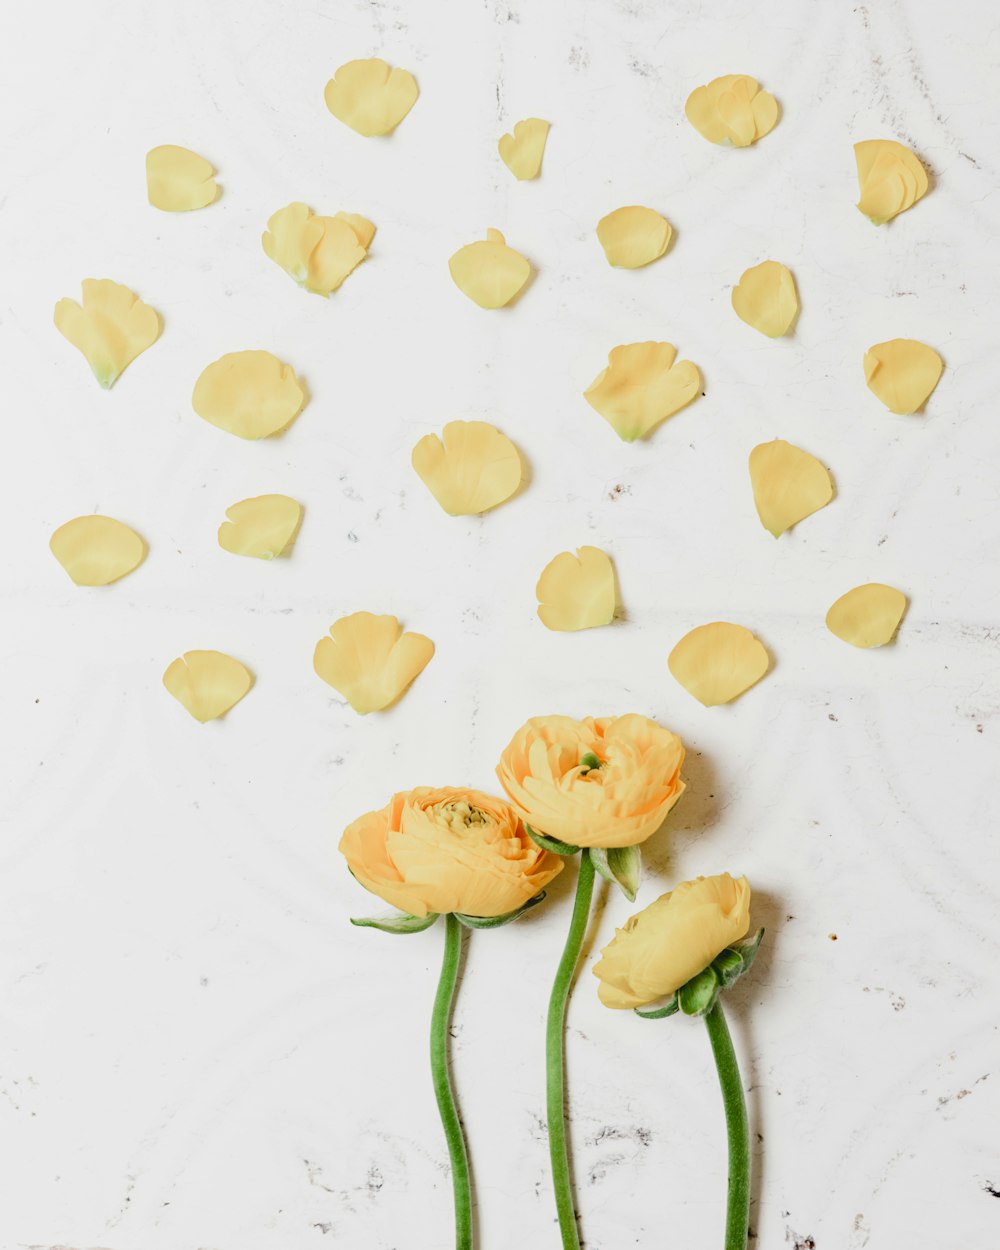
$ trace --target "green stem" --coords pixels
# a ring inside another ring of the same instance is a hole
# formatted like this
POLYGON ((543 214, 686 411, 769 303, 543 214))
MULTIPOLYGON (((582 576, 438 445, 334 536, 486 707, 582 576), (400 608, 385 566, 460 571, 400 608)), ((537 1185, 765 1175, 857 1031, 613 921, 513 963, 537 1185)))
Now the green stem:
POLYGON ((469 1165, 465 1141, 449 1073, 448 1042, 451 1009, 458 977, 462 939, 462 926, 453 914, 446 914, 445 919, 445 941, 442 967, 432 1013, 430 1045, 431 1068, 435 1095, 448 1148, 453 1180, 455 1219, 455 1250, 473 1250, 471 1187, 469 1165))
POLYGON ((548 1010, 546 1040, 547 1100, 548 1131, 553 1185, 564 1250, 580 1250, 569 1164, 565 1112, 565 1021, 568 998, 588 924, 594 884, 594 867, 587 850, 582 849, 577 887, 569 932, 554 982, 548 1010))
POLYGON ((725 1250, 746 1250, 749 1226, 750 1184, 750 1157, 748 1120, 745 1099, 736 1056, 720 1001, 704 1016, 719 1076, 725 1112, 728 1144, 728 1189, 725 1250))

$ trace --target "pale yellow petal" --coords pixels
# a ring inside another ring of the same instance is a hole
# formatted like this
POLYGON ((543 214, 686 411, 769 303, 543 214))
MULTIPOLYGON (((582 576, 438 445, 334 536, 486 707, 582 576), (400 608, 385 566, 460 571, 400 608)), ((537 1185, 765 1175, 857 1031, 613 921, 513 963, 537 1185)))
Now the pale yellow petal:
POLYGON ((161 145, 150 150, 146 157, 147 194, 150 204, 164 211, 177 212, 195 210, 212 204, 222 192, 213 178, 216 171, 210 162, 193 151, 176 145, 161 145))
POLYGON ((909 208, 926 194, 929 184, 927 172, 921 161, 908 147, 893 140, 869 140, 854 144, 860 196, 857 208, 879 226, 909 208))
POLYGON ((777 123, 779 115, 779 110, 776 98, 768 92, 758 91, 752 98, 752 108, 755 126, 755 139, 759 139, 769 133, 777 123))
POLYGON ((226 512, 228 520, 221 525, 218 532, 218 542, 223 549, 234 554, 265 559, 271 559, 281 555, 294 539, 302 518, 302 506, 295 500, 282 494, 269 494, 243 500, 229 507, 226 512))
POLYGON ((192 398, 193 409, 206 421, 241 438, 253 440, 276 434, 285 428, 301 410, 304 402, 304 392, 292 368, 267 351, 249 350, 226 354, 207 367, 197 379, 192 398))
POLYGON ((776 537, 830 502, 833 496, 833 485, 828 470, 814 456, 783 440, 778 439, 757 446, 750 453, 749 468, 755 503, 762 525, 776 537))
POLYGON ((512 133, 504 134, 498 142, 498 150, 501 158, 518 180, 534 180, 539 174, 550 125, 547 121, 536 118, 529 118, 515 123, 512 133))
POLYGON ((364 259, 375 232, 375 226, 367 219, 357 214, 341 212, 332 217, 315 215, 307 205, 295 201, 271 216, 261 243, 266 254, 309 292, 328 297, 364 259))
POLYGON ((645 342, 617 346, 609 354, 609 364, 584 393, 584 398, 612 427, 624 441, 632 441, 647 434, 657 425, 697 397, 701 388, 701 378, 697 367, 690 361, 675 362, 676 349, 667 342, 645 342))
POLYGON ((352 228, 361 247, 367 250, 371 246, 376 230, 374 223, 359 214, 349 213, 341 211, 336 214, 336 218, 347 222, 352 228))
POLYGON ((367 246, 361 243, 359 230, 345 216, 316 218, 324 231, 310 258, 308 275, 304 285, 312 293, 327 296, 340 287, 343 282, 367 256, 367 246))
POLYGON ((907 597, 899 590, 884 584, 870 583, 853 588, 837 600, 828 611, 826 618, 827 627, 839 638, 859 648, 871 648, 885 645, 893 638, 907 606, 907 597))
POLYGON ((432 434, 425 435, 412 450, 412 466, 443 509, 451 515, 479 515, 506 501, 517 491, 522 479, 522 462, 516 446, 500 431, 488 423, 475 421, 452 421, 445 426, 442 437, 432 434))
POLYGON ((799 309, 797 294, 793 276, 786 266, 778 262, 768 260, 745 271, 732 293, 732 308, 742 320, 766 336, 774 338, 784 335, 791 328, 799 309))
POLYGON ((324 96, 328 109, 337 119, 365 137, 388 135, 409 112, 418 98, 418 86, 412 74, 405 70, 392 67, 379 58, 350 61, 341 66, 326 86, 324 96))
POLYGON ((872 346, 866 353, 864 359, 864 370, 868 388, 894 413, 904 415, 916 413, 922 408, 939 381, 943 368, 943 361, 936 351, 919 341, 906 339, 896 339, 872 346))
POLYGON ((745 148, 771 131, 778 120, 778 104, 773 96, 761 90, 756 80, 746 75, 726 75, 692 91, 685 105, 686 116, 693 126, 709 141, 718 144, 745 148))
POLYGON ((250 688, 253 680, 251 674, 239 661, 224 653, 213 650, 194 650, 173 661, 163 675, 163 684, 171 695, 180 702, 195 719, 203 723, 221 717, 243 698, 250 688))
POLYGON ((749 84, 754 80, 749 80, 744 76, 738 76, 730 89, 720 94, 716 103, 717 113, 727 131, 727 136, 734 147, 747 147, 755 140, 755 123, 749 84))
POLYGON ((113 518, 99 515, 80 516, 65 523, 54 532, 50 540, 50 549, 55 557, 75 583, 82 586, 104 586, 116 581, 134 570, 145 558, 146 546, 142 538, 125 524, 113 518))
POLYGON ((571 632, 608 624, 613 620, 616 604, 616 584, 613 563, 606 553, 596 547, 584 546, 575 551, 559 553, 543 570, 537 584, 538 616, 549 630, 571 632))
POLYGON ((751 687, 765 675, 769 666, 768 654, 760 642, 747 628, 727 622, 715 622, 695 628, 683 637, 672 650, 668 659, 668 666, 675 679, 705 706, 714 706, 730 702, 751 687))
POLYGON ((320 640, 314 652, 314 669, 319 676, 346 698, 354 710, 362 714, 383 709, 395 702, 426 665, 434 654, 434 642, 420 634, 405 632, 397 618, 389 615, 378 616, 365 612, 358 612, 340 619, 330 627, 329 636, 320 640))
POLYGON ((60 299, 55 306, 54 323, 61 334, 85 356, 101 386, 107 389, 133 360, 155 342, 160 332, 160 318, 156 311, 126 287, 109 280, 85 279, 82 284, 82 304, 68 298, 60 299))
POLYGON ((461 247, 449 260, 449 268, 453 281, 464 294, 483 309, 496 309, 509 303, 523 288, 531 273, 531 266, 525 257, 507 245, 501 232, 491 228, 487 233, 487 239, 461 247))
POLYGON ((634 269, 647 265, 665 254, 672 236, 672 228, 663 216, 651 208, 639 206, 626 206, 609 213, 597 223, 597 237, 611 266, 634 269))

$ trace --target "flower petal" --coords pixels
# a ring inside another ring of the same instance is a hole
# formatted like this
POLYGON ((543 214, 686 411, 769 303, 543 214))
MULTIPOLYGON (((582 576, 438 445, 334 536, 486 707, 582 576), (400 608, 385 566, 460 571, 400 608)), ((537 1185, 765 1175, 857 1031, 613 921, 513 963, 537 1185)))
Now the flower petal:
POLYGON ((828 471, 817 458, 780 438, 754 447, 749 456, 749 468, 755 503, 762 525, 777 537, 808 516, 825 506, 833 498, 833 485, 828 471))
POLYGON ((61 334, 85 356, 101 386, 108 389, 131 362, 156 341, 160 333, 160 318, 155 310, 143 302, 128 288, 109 280, 85 279, 82 284, 82 305, 69 298, 60 299, 55 306, 54 323, 61 334))
POLYGON ((203 723, 222 716, 244 697, 251 687, 253 679, 250 673, 239 661, 224 653, 213 650, 194 650, 173 661, 163 675, 163 683, 169 693, 181 703, 195 719, 203 723))
POLYGON ((197 414, 210 423, 242 438, 252 440, 273 435, 286 428, 302 409, 305 395, 292 367, 265 350, 248 350, 224 355, 205 369, 197 380, 191 402, 197 414))
POLYGON ((672 236, 672 228, 665 218, 653 209, 641 206, 624 206, 606 215, 597 224, 597 237, 611 266, 634 269, 647 265, 665 254, 672 236))
POLYGON ((943 361, 936 351, 919 341, 906 339, 894 339, 871 347, 864 356, 864 371, 868 387, 893 413, 907 415, 919 412, 936 386, 943 370, 943 361))
POLYGON ((892 140, 869 140, 854 144, 860 196, 857 208, 877 225, 881 225, 909 208, 926 194, 929 184, 928 174, 918 157, 904 145, 892 140))
POLYGON ((531 266, 526 258, 506 244, 503 234, 494 229, 488 229, 486 239, 461 247, 449 260, 449 268, 453 281, 466 296, 485 309, 495 309, 508 304, 523 288, 531 273, 531 266))
POLYGON ((788 332, 796 317, 799 307, 794 279, 790 271, 782 263, 768 260, 744 272, 739 283, 732 291, 732 307, 743 321, 768 337, 777 338, 788 332))
POLYGON ((683 637, 672 650, 668 659, 668 667, 677 681, 705 706, 715 706, 729 702, 747 690, 764 676, 769 666, 768 654, 760 642, 746 627, 726 622, 715 622, 695 628, 683 637))
POLYGON ((552 559, 542 572, 536 587, 536 594, 539 602, 538 615, 544 625, 552 631, 570 632, 609 624, 613 619, 616 606, 616 583, 613 563, 606 553, 596 547, 584 546, 573 552, 563 552, 552 559))
POLYGON ((161 145, 150 150, 146 157, 147 195, 150 204, 164 211, 179 212, 194 210, 210 205, 221 195, 221 189, 215 182, 215 170, 211 163, 193 151, 176 145, 161 145))
POLYGON ((78 517, 63 524, 54 532, 50 540, 50 550, 75 584, 83 586, 104 586, 116 581, 131 572, 144 561, 147 549, 143 539, 128 526, 114 518, 96 515, 78 517))
POLYGON ((416 633, 404 632, 398 618, 388 615, 378 616, 365 612, 359 612, 339 619, 330 627, 329 636, 320 640, 314 652, 314 669, 319 676, 346 698, 354 710, 362 714, 383 709, 393 703, 419 674, 434 654, 434 644, 430 639, 416 633))
POLYGON ((692 401, 700 393, 701 377, 697 368, 690 360, 674 363, 677 349, 667 342, 646 342, 617 346, 609 354, 609 364, 584 393, 584 398, 606 420, 624 441, 632 441, 645 435, 657 425, 692 401))
POLYGON ((283 494, 269 494, 243 500, 229 507, 225 513, 229 519, 221 525, 218 532, 218 543, 223 549, 234 554, 265 559, 271 559, 282 554, 293 540, 302 519, 302 506, 295 500, 283 494))
POLYGON ((395 68, 378 58, 349 61, 341 66, 325 87, 324 98, 329 111, 339 120, 361 135, 368 137, 390 134, 409 112, 418 98, 419 92, 415 78, 406 70, 395 68))
POLYGON ((694 90, 685 103, 685 114, 693 126, 709 141, 718 144, 739 147, 748 146, 771 131, 778 121, 778 106, 774 96, 760 90, 757 80, 745 75, 726 75, 694 90))
POLYGON ((522 477, 522 462, 516 446, 494 426, 480 421, 454 421, 445 425, 442 438, 432 433, 424 436, 413 449, 412 466, 443 509, 452 516, 481 514, 509 499, 519 488, 522 477))
POLYGON ((529 118, 515 123, 512 133, 504 134, 498 142, 499 155, 509 169, 518 180, 529 180, 537 178, 540 170, 550 124, 546 121, 536 118, 529 118))
POLYGON ((830 608, 826 617, 826 625, 838 638, 860 648, 871 648, 884 645, 892 640, 908 604, 906 594, 890 586, 878 583, 869 583, 854 588, 839 598, 830 608))
POLYGON ((332 217, 315 215, 308 206, 300 202, 294 202, 270 216, 268 228, 262 236, 262 245, 266 255, 282 268, 300 285, 312 293, 328 297, 365 258, 375 232, 374 224, 360 215, 341 212, 332 217))

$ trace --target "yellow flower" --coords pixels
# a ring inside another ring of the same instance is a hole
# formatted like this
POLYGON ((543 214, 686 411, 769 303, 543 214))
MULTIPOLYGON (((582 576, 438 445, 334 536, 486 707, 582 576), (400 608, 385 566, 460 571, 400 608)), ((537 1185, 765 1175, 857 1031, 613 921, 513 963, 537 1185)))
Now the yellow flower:
POLYGON ((420 917, 433 913, 457 912, 478 917, 498 917, 523 907, 561 871, 562 860, 534 845, 513 809, 502 800, 473 789, 423 787, 395 795, 385 808, 365 814, 347 827, 339 845, 354 876, 365 888, 406 913, 420 917))
POLYGON ((617 717, 577 720, 563 716, 536 717, 526 722, 504 750, 496 771, 502 786, 523 820, 536 832, 575 846, 611 848, 640 844, 656 831, 685 788, 679 772, 686 752, 679 737, 642 715, 629 714, 617 717))
POLYGON ((725 949, 745 936, 749 928, 750 887, 745 876, 735 879, 725 873, 684 882, 629 919, 603 951, 593 970, 600 982, 599 997, 607 1007, 622 1009, 641 1007, 673 993, 703 970, 725 949))
POLYGON ((332 217, 315 215, 306 204, 294 202, 272 215, 268 222, 268 228, 262 236, 262 246, 267 255, 308 291, 325 297, 329 296, 364 259, 375 233, 375 225, 360 215, 341 212, 332 217))
POLYGON ((54 322, 60 333, 84 355, 100 385, 107 390, 131 362, 156 341, 160 332, 160 320, 156 311, 144 303, 128 288, 109 280, 85 279, 82 284, 82 305, 69 298, 60 299, 55 306, 54 322))

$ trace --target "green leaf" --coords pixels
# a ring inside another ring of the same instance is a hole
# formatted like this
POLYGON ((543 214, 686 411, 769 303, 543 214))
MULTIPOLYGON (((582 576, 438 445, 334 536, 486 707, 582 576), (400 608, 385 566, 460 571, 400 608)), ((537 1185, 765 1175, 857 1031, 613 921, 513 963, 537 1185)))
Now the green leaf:
POLYGON ((690 980, 677 991, 681 1010, 686 1014, 693 1016, 706 1014, 715 1003, 720 987, 714 970, 710 965, 690 980))
POLYGON ((467 928, 474 929, 493 929, 510 923, 543 901, 547 893, 543 891, 531 899, 521 907, 503 915, 495 917, 480 917, 459 913, 454 913, 456 919, 467 928))
POLYGON ((579 852, 581 847, 566 843, 539 833, 526 824, 525 826, 527 833, 538 846, 547 851, 564 856, 570 856, 579 852))
POLYGON ((638 846, 621 848, 605 848, 591 847, 588 852, 597 872, 611 883, 619 886, 630 903, 635 901, 641 873, 641 852, 638 846))
POLYGON ((650 1010, 646 1010, 638 1008, 633 1009, 635 1014, 646 1019, 660 1019, 668 1017, 677 1013, 679 1009, 678 995, 675 991, 666 1001, 663 1006, 650 1010))
POLYGON ((407 934, 420 932, 430 927, 438 918, 438 913, 429 913, 423 918, 404 913, 388 913, 381 916, 362 918, 351 918, 350 924, 360 927, 370 927, 389 934, 407 934))

